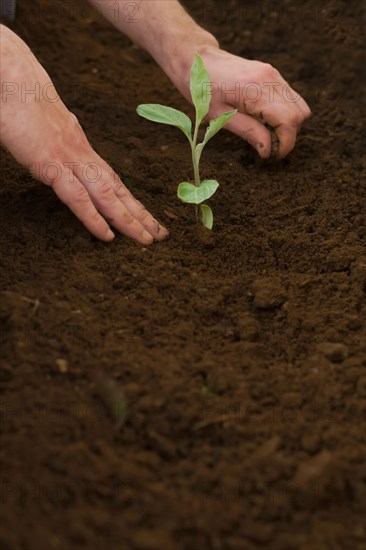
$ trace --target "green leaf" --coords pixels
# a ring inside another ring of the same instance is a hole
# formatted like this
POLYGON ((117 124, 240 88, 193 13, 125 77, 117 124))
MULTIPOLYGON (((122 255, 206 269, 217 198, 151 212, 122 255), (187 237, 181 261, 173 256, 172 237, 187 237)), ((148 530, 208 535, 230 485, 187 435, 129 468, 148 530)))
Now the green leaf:
POLYGON ((211 120, 205 134, 204 141, 200 145, 204 146, 215 134, 219 132, 219 130, 237 113, 237 109, 232 111, 223 113, 215 119, 211 120))
POLYGON ((204 385, 201 389, 201 391, 202 395, 206 397, 215 398, 219 397, 219 396, 216 392, 212 391, 209 387, 205 386, 204 385))
POLYGON ((151 121, 174 126, 180 129, 191 142, 192 136, 192 123, 188 116, 181 112, 173 108, 157 104, 145 104, 137 106, 137 113, 141 116, 151 121))
POLYGON ((178 187, 178 196, 182 202, 197 205, 210 198, 216 191, 219 185, 219 183, 215 180, 205 180, 199 185, 201 186, 196 186, 191 183, 185 182, 180 183, 178 187))
POLYGON ((202 59, 196 52, 194 62, 191 69, 190 78, 190 88, 192 100, 196 110, 197 120, 198 125, 200 125, 202 121, 207 114, 209 110, 211 98, 210 77, 202 59))
POLYGON ((104 372, 98 369, 96 370, 92 370, 90 374, 96 385, 96 389, 107 410, 115 421, 118 428, 122 426, 126 420, 128 404, 124 393, 121 388, 113 378, 106 376, 104 372))
POLYGON ((211 230, 213 226, 213 215, 212 211, 210 207, 206 205, 200 205, 199 208, 200 208, 201 218, 202 224, 207 228, 211 230))

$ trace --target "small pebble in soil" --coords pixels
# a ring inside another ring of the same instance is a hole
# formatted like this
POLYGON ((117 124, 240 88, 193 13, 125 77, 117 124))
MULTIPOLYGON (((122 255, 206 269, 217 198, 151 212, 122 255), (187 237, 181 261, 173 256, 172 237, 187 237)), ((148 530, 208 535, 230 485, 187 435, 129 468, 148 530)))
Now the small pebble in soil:
POLYGON ((179 217, 179 215, 174 212, 174 211, 170 209, 166 209, 165 208, 164 213, 168 218, 172 220, 180 218, 179 217))
POLYGON ((338 272, 347 271, 350 267, 351 264, 354 259, 354 257, 344 250, 340 249, 333 252, 326 258, 325 265, 325 272, 338 272))
POLYGON ((168 531, 153 529, 139 529, 133 534, 132 541, 133 548, 137 550, 156 550, 156 548, 176 548, 175 540, 174 540, 172 535, 168 531))
POLYGON ((58 371, 62 374, 64 374, 68 372, 68 364, 67 360, 62 358, 58 358, 57 360, 56 358, 56 364, 58 368, 58 371))
POLYGON ((273 310, 278 308, 283 305, 287 298, 286 292, 278 281, 273 280, 269 278, 258 278, 253 282, 254 300, 254 306, 260 310, 273 310))
POLYGON ((208 296, 210 294, 210 290, 208 288, 204 287, 198 287, 196 290, 197 295, 200 296, 208 296))
MULTIPOLYGON (((352 365, 352 361, 348 365, 346 361, 344 370, 342 371, 343 379, 347 382, 353 383, 357 383, 358 379, 362 376, 364 369, 363 367, 355 366, 352 365)), ((343 366, 342 364, 342 368, 343 370, 343 366)))
POLYGON ((321 441, 319 435, 314 433, 310 433, 304 435, 301 440, 301 445, 303 450, 309 454, 313 454, 319 451, 321 445, 321 441))
POLYGON ((362 326, 362 324, 359 318, 357 317, 352 317, 347 323, 347 328, 350 330, 354 331, 358 331, 362 326))
MULTIPOLYGON (((249 539, 258 543, 262 545, 266 545, 272 538, 274 533, 274 529, 273 525, 263 523, 259 523, 247 519, 245 529, 245 536, 249 539)), ((242 547, 245 548, 245 545, 242 547)))
POLYGON ((287 407, 300 407, 302 403, 302 397, 300 393, 298 392, 288 392, 283 394, 280 398, 280 402, 282 406, 287 407))
POLYGON ((242 341, 250 342, 254 342, 258 340, 260 333, 260 325, 257 320, 249 315, 244 315, 238 319, 237 324, 238 339, 242 341))
POLYGON ((318 345, 318 350, 329 360, 334 363, 340 363, 344 361, 348 354, 347 348, 344 344, 338 343, 325 342, 318 345))
POLYGON ((126 283, 125 278, 123 278, 117 277, 112 283, 113 289, 118 290, 123 289, 126 283))
POLYGON ((314 488, 314 483, 323 478, 329 473, 333 461, 331 453, 325 449, 307 461, 299 464, 297 471, 294 478, 294 483, 304 490, 311 488, 314 488))

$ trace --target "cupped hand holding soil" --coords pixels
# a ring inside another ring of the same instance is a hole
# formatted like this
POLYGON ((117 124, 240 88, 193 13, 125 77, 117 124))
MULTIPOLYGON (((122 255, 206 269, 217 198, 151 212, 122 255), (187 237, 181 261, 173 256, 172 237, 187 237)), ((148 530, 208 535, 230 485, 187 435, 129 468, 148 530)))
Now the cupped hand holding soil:
MULTIPOLYGON (((269 64, 236 56, 221 49, 215 36, 197 24, 176 0, 165 2, 154 0, 139 3, 137 20, 139 24, 131 25, 126 18, 114 16, 113 10, 109 9, 103 0, 91 0, 110 22, 137 44, 151 54, 185 98, 191 102, 190 79, 190 71, 196 53, 200 54, 208 71, 210 78, 212 99, 207 119, 211 120, 223 113, 237 108, 238 112, 225 127, 251 144, 257 151, 261 158, 269 158, 272 152, 282 159, 291 152, 295 145, 297 134, 302 124, 311 114, 310 108, 301 96, 294 91, 275 68, 269 64), (272 128, 279 142, 278 150, 272 144, 272 128)), ((120 1, 118 5, 125 8, 132 3, 120 1)))
MULTIPOLYGON (((222 113, 238 108, 238 113, 227 123, 226 128, 245 140, 256 149, 261 158, 267 158, 271 156, 272 145, 271 128, 279 141, 278 157, 282 159, 290 153, 295 146, 297 134, 305 120, 311 116, 311 111, 304 99, 291 88, 278 71, 272 65, 258 61, 245 59, 229 53, 215 46, 209 45, 200 51, 211 78, 211 88, 212 98, 208 118, 214 118, 222 113)), ((182 81, 178 79, 175 83, 185 97, 189 100, 189 91, 186 80, 182 81)))

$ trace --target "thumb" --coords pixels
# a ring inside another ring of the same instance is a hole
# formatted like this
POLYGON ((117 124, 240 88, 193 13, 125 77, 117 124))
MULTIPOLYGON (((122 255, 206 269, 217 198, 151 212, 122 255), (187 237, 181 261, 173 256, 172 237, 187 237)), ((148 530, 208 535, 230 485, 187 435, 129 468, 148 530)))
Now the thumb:
POLYGON ((238 112, 235 116, 234 115, 225 126, 226 129, 237 135, 246 141, 255 149, 256 149, 260 157, 264 159, 269 158, 271 154, 271 135, 269 130, 260 122, 251 116, 243 113, 238 112))

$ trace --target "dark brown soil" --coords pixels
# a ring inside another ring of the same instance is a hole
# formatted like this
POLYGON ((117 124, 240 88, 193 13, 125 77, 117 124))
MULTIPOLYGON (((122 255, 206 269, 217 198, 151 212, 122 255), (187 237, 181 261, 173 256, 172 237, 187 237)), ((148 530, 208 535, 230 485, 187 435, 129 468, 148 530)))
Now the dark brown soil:
POLYGON ((155 126, 134 114, 138 102, 161 102, 193 112, 148 55, 137 49, 81 3, 20 0, 15 30, 27 41, 50 74, 69 108, 77 115, 94 147, 122 176, 136 196, 172 230, 170 240, 145 250, 122 236, 109 246, 96 241, 46 187, 34 180, 3 151, 1 198, 1 338, 4 351, 0 374, 3 415, 1 454, 2 548, 35 550, 104 549, 123 550, 362 549, 365 543, 365 473, 364 462, 366 370, 366 226, 362 94, 363 3, 358 0, 283 2, 185 2, 194 16, 216 34, 224 47, 235 53, 273 63, 309 102, 315 115, 302 131, 296 150, 284 162, 260 162, 247 144, 225 132, 208 145, 201 170, 206 177, 216 177, 222 184, 212 203, 216 224, 210 238, 195 224, 192 210, 176 200, 176 186, 191 168, 185 139, 175 129, 155 126), (92 369, 115 380, 129 403, 127 421, 119 431, 100 399, 92 369))

